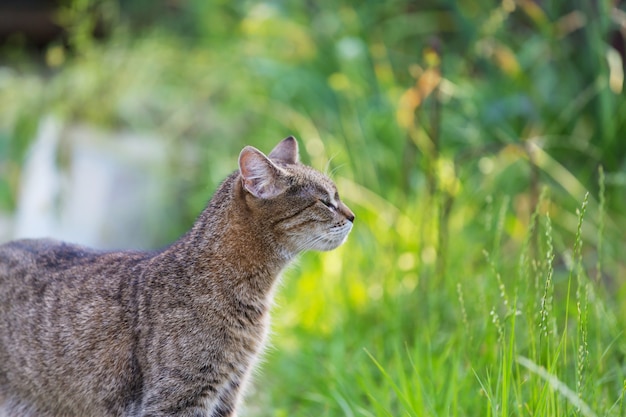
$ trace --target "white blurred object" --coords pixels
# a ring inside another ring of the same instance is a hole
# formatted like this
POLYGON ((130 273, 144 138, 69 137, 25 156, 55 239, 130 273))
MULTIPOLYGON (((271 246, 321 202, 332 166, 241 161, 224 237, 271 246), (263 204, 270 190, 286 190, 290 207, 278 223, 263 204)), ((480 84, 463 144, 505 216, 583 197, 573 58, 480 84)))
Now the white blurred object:
POLYGON ((54 215, 55 201, 58 196, 60 179, 56 164, 56 155, 61 129, 60 123, 52 117, 47 117, 41 122, 34 142, 22 171, 20 190, 18 201, 14 230, 15 237, 32 237, 55 236, 58 232, 58 225, 54 215))
POLYGON ((157 138, 127 133, 107 133, 88 127, 72 127, 64 129, 56 118, 43 119, 23 170, 14 231, 14 238, 30 238, 49 237, 99 248, 144 248, 159 240, 161 225, 166 211, 164 205, 167 182, 163 179, 162 168, 167 166, 168 153, 164 142, 157 138), (60 166, 58 157, 61 146, 67 156, 67 163, 60 166))

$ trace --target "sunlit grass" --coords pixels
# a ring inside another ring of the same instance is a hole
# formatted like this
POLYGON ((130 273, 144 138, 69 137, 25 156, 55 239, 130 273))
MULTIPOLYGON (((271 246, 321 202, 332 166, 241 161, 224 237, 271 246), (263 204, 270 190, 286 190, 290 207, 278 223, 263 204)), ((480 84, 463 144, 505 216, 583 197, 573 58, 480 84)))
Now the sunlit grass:
MULTIPOLYGON (((451 230, 450 264, 445 275, 438 279, 428 257, 406 257, 407 253, 418 254, 426 242, 420 241, 419 222, 409 221, 398 228, 386 222, 402 223, 403 213, 386 210, 386 202, 369 199, 363 205, 353 202, 357 215, 363 215, 348 243, 334 254, 306 254, 295 269, 289 272, 275 312, 275 350, 271 351, 258 388, 267 391, 263 396, 253 396, 268 407, 255 415, 391 416, 620 416, 623 408, 626 371, 620 361, 624 322, 611 311, 611 301, 596 293, 598 283, 588 277, 583 260, 584 246, 580 230, 586 220, 586 198, 577 211, 578 229, 571 251, 558 252, 554 243, 558 237, 548 212, 534 211, 527 237, 513 249, 506 245, 495 256, 473 245, 471 234, 463 230, 451 230)), ((497 242, 502 239, 502 220, 496 220, 489 232, 497 242)), ((411 212, 423 216, 427 207, 417 204, 411 212)), ((545 192, 538 207, 550 207, 545 192)), ((507 216, 507 209, 499 209, 496 217, 507 216)))

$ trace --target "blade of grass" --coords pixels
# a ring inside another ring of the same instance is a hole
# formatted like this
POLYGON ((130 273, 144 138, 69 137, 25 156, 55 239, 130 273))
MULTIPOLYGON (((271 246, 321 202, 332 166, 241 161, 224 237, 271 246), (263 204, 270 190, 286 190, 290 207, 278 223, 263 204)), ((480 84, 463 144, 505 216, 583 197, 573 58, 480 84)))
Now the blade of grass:
POLYGON ((521 356, 517 356, 516 360, 522 366, 548 383, 553 389, 559 393, 568 401, 573 405, 578 408, 582 415, 586 417, 597 417, 597 414, 571 389, 555 375, 547 371, 544 367, 539 365, 527 358, 521 356))

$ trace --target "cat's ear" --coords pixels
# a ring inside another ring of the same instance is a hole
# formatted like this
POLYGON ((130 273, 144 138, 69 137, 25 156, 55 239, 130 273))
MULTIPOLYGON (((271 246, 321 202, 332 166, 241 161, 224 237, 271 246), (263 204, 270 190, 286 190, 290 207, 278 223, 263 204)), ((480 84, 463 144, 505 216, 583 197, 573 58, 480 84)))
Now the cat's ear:
POLYGON ((276 147, 270 152, 269 157, 270 159, 284 162, 290 164, 295 164, 299 161, 299 157, 298 144, 296 140, 293 136, 289 136, 276 145, 276 147))
POLYGON ((254 196, 258 198, 266 199, 274 197, 286 190, 287 186, 287 182, 283 179, 286 175, 282 169, 274 164, 262 152, 251 146, 246 146, 241 152, 239 158, 239 167, 244 188, 254 196))

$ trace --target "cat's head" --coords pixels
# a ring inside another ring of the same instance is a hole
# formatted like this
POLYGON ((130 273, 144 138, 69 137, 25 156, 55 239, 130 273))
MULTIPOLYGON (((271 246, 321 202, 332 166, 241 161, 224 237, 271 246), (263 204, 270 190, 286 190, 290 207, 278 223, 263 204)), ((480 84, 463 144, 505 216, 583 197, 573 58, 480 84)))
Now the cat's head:
POLYGON ((242 150, 239 159, 240 177, 246 200, 249 205, 260 212, 267 221, 263 223, 272 228, 271 232, 285 249, 294 254, 304 250, 319 250, 324 251, 334 249, 344 242, 352 228, 355 217, 352 211, 340 200, 335 184, 325 175, 299 162, 297 141, 292 137, 288 137, 279 143, 267 156, 255 148, 248 145, 242 150))

